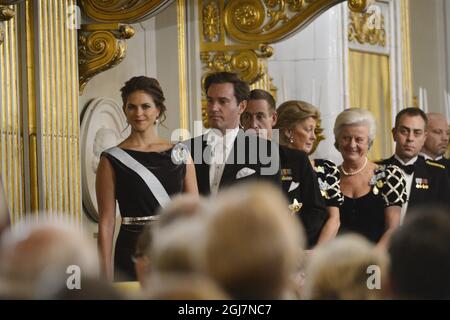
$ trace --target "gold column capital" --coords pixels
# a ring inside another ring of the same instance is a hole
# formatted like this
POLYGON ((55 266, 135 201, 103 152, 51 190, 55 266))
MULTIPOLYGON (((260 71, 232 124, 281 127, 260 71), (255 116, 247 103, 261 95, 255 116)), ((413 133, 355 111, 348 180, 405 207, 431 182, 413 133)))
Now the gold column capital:
POLYGON ((96 75, 117 65, 122 61, 126 54, 126 43, 124 40, 132 37, 136 31, 129 25, 123 25, 116 22, 111 24, 96 24, 82 25, 78 35, 79 47, 79 74, 80 94, 89 80, 96 75))
POLYGON ((4 26, 4 22, 9 20, 13 18, 15 15, 15 11, 8 6, 4 5, 3 6, 1 0, 0 3, 0 46, 4 41, 4 37, 5 33, 4 26))

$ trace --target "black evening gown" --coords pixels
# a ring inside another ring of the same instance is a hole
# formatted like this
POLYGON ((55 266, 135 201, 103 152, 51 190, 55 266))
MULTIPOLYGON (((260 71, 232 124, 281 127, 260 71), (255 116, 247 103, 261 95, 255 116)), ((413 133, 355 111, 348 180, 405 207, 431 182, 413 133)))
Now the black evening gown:
POLYGON ((340 234, 350 232, 359 233, 374 243, 378 242, 386 230, 385 217, 385 208, 391 206, 402 206, 407 200, 406 183, 402 172, 396 165, 379 165, 375 170, 374 174, 370 182, 370 192, 363 196, 358 198, 352 198, 345 196, 344 204, 341 208, 340 214, 341 226, 339 232, 340 234))
MULTIPOLYGON (((151 216, 155 215, 160 207, 158 202, 143 180, 139 175, 108 153, 103 153, 110 161, 114 169, 115 177, 116 196, 122 217, 134 217, 151 216)), ((169 195, 171 196, 182 192, 186 168, 185 164, 175 164, 172 160, 171 155, 173 148, 162 152, 146 152, 122 149, 152 172, 158 179, 164 187, 169 195)), ((137 240, 144 227, 143 225, 123 225, 122 223, 115 246, 114 263, 114 281, 136 281, 137 278, 132 257, 135 253, 137 240)))

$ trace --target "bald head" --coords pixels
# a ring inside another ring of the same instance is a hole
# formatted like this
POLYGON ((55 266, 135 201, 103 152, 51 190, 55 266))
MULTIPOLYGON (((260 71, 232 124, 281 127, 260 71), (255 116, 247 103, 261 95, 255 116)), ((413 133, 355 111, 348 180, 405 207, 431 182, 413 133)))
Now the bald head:
POLYGON ((54 290, 66 286, 68 266, 78 266, 84 276, 97 276, 98 261, 95 246, 81 234, 79 230, 69 225, 46 222, 27 222, 17 224, 15 229, 6 230, 0 242, 0 296, 5 296, 11 298, 42 298, 52 294, 54 290))
POLYGON ((449 138, 450 132, 449 125, 446 118, 442 114, 438 113, 427 113, 428 120, 427 131, 428 133, 427 138, 423 147, 422 152, 434 159, 438 157, 443 155, 446 151, 449 143, 449 138))

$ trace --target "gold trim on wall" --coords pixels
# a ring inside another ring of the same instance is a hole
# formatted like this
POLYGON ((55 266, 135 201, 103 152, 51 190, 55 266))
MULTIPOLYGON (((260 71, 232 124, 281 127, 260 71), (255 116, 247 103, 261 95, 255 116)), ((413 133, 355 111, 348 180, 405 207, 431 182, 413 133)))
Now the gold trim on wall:
POLYGON ((1 84, 0 91, 0 175, 2 178, 10 215, 10 219, 12 223, 18 221, 25 213, 25 185, 24 181, 25 171, 23 159, 24 159, 22 108, 20 88, 19 42, 17 37, 19 24, 14 11, 9 7, 2 12, 7 13, 1 17, 9 21, 3 23, 4 41, 2 46, 0 46, 0 82, 1 84))
POLYGON ((87 83, 92 77, 117 65, 124 59, 126 52, 126 43, 125 39, 131 38, 135 32, 133 28, 129 25, 122 25, 118 23, 112 24, 96 24, 82 25, 81 30, 78 35, 79 47, 79 71, 80 93, 82 93, 87 83))
POLYGON ((401 108, 408 107, 413 105, 413 87, 411 61, 410 33, 409 20, 409 0, 400 0, 401 24, 402 44, 402 60, 403 88, 404 106, 401 106, 401 108))
POLYGON ((76 4, 75 0, 57 1, 48 0, 35 2, 34 14, 37 20, 35 34, 37 52, 36 53, 36 80, 28 79, 37 83, 37 117, 38 133, 37 137, 40 180, 40 207, 49 215, 55 216, 65 213, 69 214, 75 224, 80 225, 82 212, 81 199, 81 184, 79 144, 78 75, 76 71, 77 66, 76 51, 77 30, 73 28, 68 28, 63 18, 68 9, 76 4))
POLYGON ((175 0, 135 0, 131 1, 127 0, 79 0, 80 4, 83 8, 85 13, 91 18, 99 22, 110 23, 134 23, 145 20, 158 13, 172 3, 175 0))
MULTIPOLYGON (((186 22, 186 0, 177 0, 177 15, 178 37, 178 57, 179 79, 179 100, 180 122, 180 129, 189 129, 188 107, 187 100, 188 102, 187 91, 187 78, 186 47, 186 32, 185 28, 186 22)), ((179 137, 184 139, 188 137, 186 137, 179 137)))
POLYGON ((30 195, 30 208, 31 212, 35 213, 39 212, 40 208, 39 174, 38 149, 37 116, 36 93, 36 89, 35 74, 36 70, 35 65, 35 24, 34 13, 35 9, 33 1, 27 1, 25 5, 25 25, 26 31, 25 35, 26 51, 25 53, 27 66, 25 75, 26 83, 28 122, 28 152, 30 195))

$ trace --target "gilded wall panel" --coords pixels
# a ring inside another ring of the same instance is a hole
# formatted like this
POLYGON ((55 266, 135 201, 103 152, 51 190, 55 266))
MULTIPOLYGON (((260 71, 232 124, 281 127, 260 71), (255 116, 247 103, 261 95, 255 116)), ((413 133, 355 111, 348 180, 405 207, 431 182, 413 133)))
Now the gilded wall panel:
MULTIPOLYGON (((24 183, 25 170, 24 165, 24 149, 22 117, 22 104, 20 92, 20 86, 18 40, 18 20, 14 18, 15 12, 12 7, 2 7, 9 9, 2 12, 8 15, 7 21, 3 21, 3 42, 0 46, 0 81, 1 85, 0 90, 0 173, 2 178, 10 213, 11 222, 15 222, 25 214, 25 205, 24 194, 25 190, 24 183)), ((4 14, 1 19, 6 20, 4 14)))
POLYGON ((60 18, 65 16, 69 8, 75 5, 75 0, 58 1, 54 0, 38 1, 34 10, 36 22, 35 39, 40 39, 34 46, 38 48, 36 69, 37 83, 36 124, 39 129, 37 136, 39 169, 40 207, 51 214, 69 213, 79 224, 81 217, 81 182, 79 149, 78 92, 77 51, 77 30, 68 26, 66 20, 60 18))

